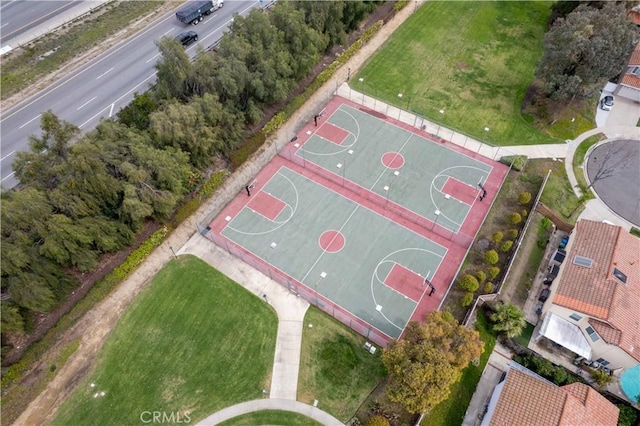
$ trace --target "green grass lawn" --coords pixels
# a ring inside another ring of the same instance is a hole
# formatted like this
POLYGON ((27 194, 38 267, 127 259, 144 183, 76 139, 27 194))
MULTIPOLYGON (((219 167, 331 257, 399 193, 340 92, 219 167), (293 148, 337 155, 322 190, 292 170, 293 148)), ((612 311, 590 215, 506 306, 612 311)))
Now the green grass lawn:
POLYGON ((560 142, 534 129, 532 117, 524 117, 520 112, 524 94, 533 80, 536 64, 542 55, 542 41, 550 11, 551 2, 515 2, 497 1, 491 2, 435 1, 424 4, 394 33, 377 54, 371 57, 365 67, 351 80, 353 88, 397 105, 399 92, 403 94, 401 107, 422 112, 427 118, 481 139, 500 145, 542 144, 560 142), (484 127, 490 128, 485 136, 484 127))
POLYGON ((312 404, 314 400, 319 400, 318 407, 344 422, 353 416, 360 405, 386 373, 381 358, 381 349, 373 355, 363 349, 365 341, 363 337, 314 307, 310 307, 305 317, 304 324, 298 385, 298 400, 302 402, 312 404))
POLYGON ((476 328, 480 333, 481 340, 484 342, 484 351, 481 356, 478 365, 469 365, 463 372, 460 381, 452 385, 450 397, 433 408, 431 412, 422 419, 421 426, 444 426, 461 425, 468 407, 489 357, 495 345, 496 337, 489 322, 480 309, 477 314, 476 328))
POLYGON ((186 256, 170 262, 156 276, 148 289, 144 291, 122 317, 100 352, 95 369, 63 405, 53 424, 62 425, 141 424, 141 413, 148 411, 161 411, 169 415, 173 413, 188 413, 193 423, 225 407, 244 401, 262 398, 262 389, 269 384, 274 353, 278 318, 270 307, 236 283, 197 258, 186 256), (104 396, 93 397, 99 392, 105 392, 104 396))
POLYGON ((590 198, 594 197, 590 189, 587 189, 588 184, 584 176, 584 162, 586 154, 589 149, 600 141, 606 138, 605 134, 600 133, 589 137, 582 141, 575 151, 573 158, 573 163, 572 165, 575 177, 582 191, 590 198))
POLYGON ((286 411, 266 410, 239 416, 221 423, 220 426, 256 426, 260 425, 283 426, 309 426, 322 425, 312 419, 300 414, 286 411))
POLYGON ((547 159, 529 160, 532 162, 542 162, 548 166, 552 171, 546 184, 540 200, 543 203, 558 214, 563 221, 574 224, 584 208, 584 204, 577 197, 568 179, 564 163, 557 161, 557 162, 547 159))
POLYGON ((514 339, 517 343, 526 348, 527 347, 533 333, 535 326, 531 324, 527 323, 526 324, 526 325, 521 334, 521 335, 514 339))

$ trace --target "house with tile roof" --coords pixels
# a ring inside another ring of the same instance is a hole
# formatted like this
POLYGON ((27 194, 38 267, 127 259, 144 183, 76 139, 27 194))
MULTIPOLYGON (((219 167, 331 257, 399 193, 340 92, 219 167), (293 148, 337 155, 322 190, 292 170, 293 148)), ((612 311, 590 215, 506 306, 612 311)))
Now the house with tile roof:
POLYGON ((594 368, 601 368, 619 377, 626 371, 640 364, 640 239, 632 235, 623 228, 605 223, 586 220, 581 220, 576 225, 566 248, 566 258, 560 266, 559 275, 551 287, 551 295, 542 308, 541 323, 536 339, 546 338, 594 364, 594 368))
POLYGON ((640 42, 636 44, 636 45, 630 57, 626 71, 621 76, 617 87, 614 92, 615 95, 624 97, 635 102, 640 102, 640 42))
POLYGON ((595 390, 589 386, 582 383, 575 383, 559 387, 516 363, 511 362, 505 378, 495 388, 481 426, 528 426, 532 425, 541 426, 616 426, 618 422, 619 409, 595 390))

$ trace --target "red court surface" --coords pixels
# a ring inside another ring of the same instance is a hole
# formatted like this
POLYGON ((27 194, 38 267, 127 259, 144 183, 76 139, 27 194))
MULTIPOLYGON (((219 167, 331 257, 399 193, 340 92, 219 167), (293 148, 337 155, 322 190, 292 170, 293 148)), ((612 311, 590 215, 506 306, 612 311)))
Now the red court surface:
POLYGON ((465 183, 458 180, 452 177, 448 177, 441 191, 462 202, 471 206, 478 196, 479 192, 478 188, 474 188, 465 183))
POLYGON ((349 133, 346 131, 330 123, 325 122, 316 130, 316 134, 321 137, 333 143, 340 145, 344 142, 349 133))
POLYGON ((406 296, 415 301, 419 301, 425 290, 425 282, 423 277, 399 264, 394 264, 384 281, 385 284, 406 296))
POLYGON ((272 221, 274 221, 286 206, 286 204, 271 195, 261 191, 255 193, 250 198, 248 205, 249 208, 272 221))
MULTIPOLYGON (((296 139, 287 144, 255 178, 260 182, 268 182, 281 168, 285 167, 422 236, 446 248, 447 252, 438 269, 430 278, 430 284, 435 291, 431 293, 420 276, 398 265, 394 266, 384 283, 418 303, 410 319, 421 322, 427 313, 439 310, 446 295, 465 257, 472 240, 460 240, 448 230, 390 201, 385 202, 378 194, 352 191, 338 172, 328 177, 326 172, 318 173, 319 166, 309 162, 299 164, 289 160, 314 132, 331 142, 339 144, 348 136, 347 132, 326 122, 319 122, 323 117, 318 117, 319 127, 315 126, 312 120, 298 132, 296 139)), ((449 149, 492 166, 492 170, 483 185, 488 194, 482 202, 477 201, 478 191, 466 184, 450 178, 442 188, 443 192, 471 206, 470 210, 458 232, 474 237, 482 224, 508 172, 508 167, 455 144, 443 140, 410 125, 383 115, 385 121, 405 129, 433 142, 444 145, 449 149)), ((253 190, 250 198, 243 192, 239 193, 209 225, 212 235, 206 235, 222 247, 235 252, 241 252, 243 258, 250 258, 253 265, 268 275, 276 275, 289 281, 293 280, 289 275, 220 234, 231 218, 236 216, 246 205, 267 218, 274 220, 286 205, 281 201, 263 192, 259 183, 253 190)), ((338 252, 344 243, 338 231, 325 235, 320 241, 313 239, 313 244, 319 244, 323 249, 338 252)), ((324 116, 329 116, 344 103, 357 109, 361 106, 337 96, 326 106, 324 116)), ((393 167, 400 161, 399 157, 389 156, 387 165, 393 167)), ((353 317, 350 321, 352 328, 357 329, 351 322, 364 323, 362 319, 353 317)), ((309 293, 313 294, 313 289, 309 289, 309 293)), ((386 342, 375 342, 382 345, 386 342)))

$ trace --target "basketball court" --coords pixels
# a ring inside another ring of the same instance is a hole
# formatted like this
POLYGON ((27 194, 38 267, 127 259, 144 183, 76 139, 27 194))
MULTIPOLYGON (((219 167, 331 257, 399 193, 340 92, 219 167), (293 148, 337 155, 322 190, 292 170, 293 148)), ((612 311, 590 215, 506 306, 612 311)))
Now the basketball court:
POLYGON ((210 224, 207 236, 219 245, 378 344, 400 336, 409 320, 422 320, 426 312, 438 310, 508 170, 506 166, 440 140, 432 140, 430 135, 378 113, 373 113, 336 96, 319 117, 308 124, 256 177, 210 224))

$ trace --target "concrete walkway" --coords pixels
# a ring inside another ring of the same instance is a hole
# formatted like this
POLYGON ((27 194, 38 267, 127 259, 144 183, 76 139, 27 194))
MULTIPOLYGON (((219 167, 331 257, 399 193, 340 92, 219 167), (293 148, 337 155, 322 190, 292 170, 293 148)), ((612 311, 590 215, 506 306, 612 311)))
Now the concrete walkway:
POLYGON ((197 256, 271 305, 276 311, 278 318, 278 326, 271 387, 268 391, 270 398, 295 401, 297 396, 297 389, 302 333, 304 316, 309 306, 307 302, 291 293, 284 287, 250 266, 218 247, 209 240, 196 233, 189 240, 178 252, 178 254, 191 254, 197 256))
POLYGON ((208 417, 197 424, 197 426, 203 426, 216 425, 226 420, 248 413, 265 410, 279 410, 295 412, 306 416, 326 426, 336 426, 344 424, 329 414, 310 405, 295 401, 283 399, 273 399, 265 399, 250 401, 235 405, 224 409, 208 417))

